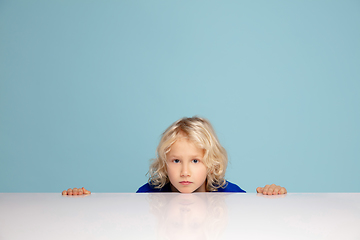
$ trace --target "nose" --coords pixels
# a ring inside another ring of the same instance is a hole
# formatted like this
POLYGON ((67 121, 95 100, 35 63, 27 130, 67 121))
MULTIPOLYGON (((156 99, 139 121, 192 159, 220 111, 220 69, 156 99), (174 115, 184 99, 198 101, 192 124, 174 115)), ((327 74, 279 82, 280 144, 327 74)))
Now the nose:
POLYGON ((190 175, 190 171, 189 167, 187 163, 185 163, 182 165, 181 172, 181 177, 189 177, 190 175))

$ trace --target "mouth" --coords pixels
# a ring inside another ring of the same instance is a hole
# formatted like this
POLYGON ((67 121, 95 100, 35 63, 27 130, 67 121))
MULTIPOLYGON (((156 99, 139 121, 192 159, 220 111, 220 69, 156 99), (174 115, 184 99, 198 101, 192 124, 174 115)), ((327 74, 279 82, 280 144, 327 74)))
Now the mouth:
POLYGON ((188 185, 192 183, 193 182, 187 181, 181 181, 180 184, 184 185, 188 185))

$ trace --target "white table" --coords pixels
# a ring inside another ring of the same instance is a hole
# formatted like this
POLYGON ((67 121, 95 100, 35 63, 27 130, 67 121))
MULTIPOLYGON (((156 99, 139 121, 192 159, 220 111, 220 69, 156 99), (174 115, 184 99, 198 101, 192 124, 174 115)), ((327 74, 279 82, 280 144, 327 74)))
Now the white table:
POLYGON ((194 194, 159 193, 149 194, 121 193, 93 193, 87 196, 63 196, 59 193, 0 193, 0 240, 53 239, 167 239, 316 239, 360 239, 360 193, 329 193, 301 194, 291 193, 281 196, 266 196, 253 194, 202 193, 194 194))

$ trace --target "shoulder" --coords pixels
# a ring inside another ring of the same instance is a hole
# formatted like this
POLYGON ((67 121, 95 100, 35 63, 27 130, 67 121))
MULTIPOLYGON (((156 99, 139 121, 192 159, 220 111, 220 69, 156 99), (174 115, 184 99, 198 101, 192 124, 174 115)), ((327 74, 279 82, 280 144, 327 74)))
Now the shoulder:
POLYGON ((153 187, 155 186, 148 184, 150 183, 147 183, 145 184, 138 189, 136 193, 143 193, 160 192, 168 192, 170 191, 170 187, 168 185, 170 184, 166 184, 163 188, 159 189, 153 187))
POLYGON ((242 189, 237 185, 228 181, 226 181, 226 184, 224 188, 220 188, 219 187, 218 192, 241 192, 246 193, 246 191, 242 189))
POLYGON ((143 185, 135 192, 138 193, 144 193, 151 192, 153 190, 150 185, 151 184, 147 183, 143 185))

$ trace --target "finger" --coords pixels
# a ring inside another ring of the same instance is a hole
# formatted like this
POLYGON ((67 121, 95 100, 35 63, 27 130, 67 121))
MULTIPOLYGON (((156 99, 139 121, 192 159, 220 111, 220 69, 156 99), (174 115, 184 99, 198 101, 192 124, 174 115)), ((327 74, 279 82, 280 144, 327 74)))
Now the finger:
POLYGON ((267 195, 273 195, 274 193, 274 187, 270 186, 267 192, 267 195))
POLYGON ((267 185, 268 187, 266 191, 267 196, 268 195, 272 195, 275 187, 277 185, 271 184, 273 185, 267 185))
POLYGON ((274 184, 271 184, 269 188, 268 195, 277 195, 279 190, 280 190, 281 187, 274 184))
POLYGON ((272 185, 266 185, 265 188, 266 188, 263 192, 264 195, 273 195, 274 193, 274 189, 278 186, 274 184, 270 184, 272 185))
POLYGON ((70 187, 67 191, 67 195, 73 195, 72 189, 70 187))
POLYGON ((78 195, 83 195, 83 190, 81 189, 78 190, 78 195))
POLYGON ((286 194, 287 192, 286 188, 282 187, 281 188, 279 192, 279 194, 286 194))
POLYGON ((257 193, 262 193, 263 192, 263 188, 261 187, 259 187, 256 189, 257 193))
POLYGON ((91 194, 91 192, 86 189, 83 187, 82 186, 83 192, 83 194, 91 194))
POLYGON ((73 188, 73 195, 78 195, 78 189, 77 188, 73 188))
POLYGON ((263 192, 262 193, 266 195, 269 189, 270 185, 265 185, 264 189, 263 187, 263 192))
POLYGON ((67 191, 65 189, 62 193, 62 195, 67 195, 67 191))
POLYGON ((274 188, 273 195, 278 195, 281 188, 280 186, 277 186, 274 188))

